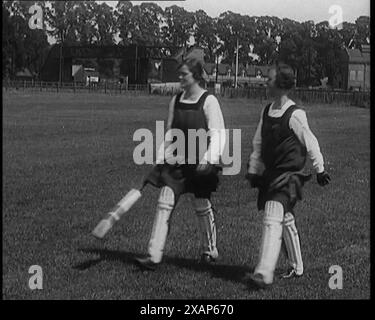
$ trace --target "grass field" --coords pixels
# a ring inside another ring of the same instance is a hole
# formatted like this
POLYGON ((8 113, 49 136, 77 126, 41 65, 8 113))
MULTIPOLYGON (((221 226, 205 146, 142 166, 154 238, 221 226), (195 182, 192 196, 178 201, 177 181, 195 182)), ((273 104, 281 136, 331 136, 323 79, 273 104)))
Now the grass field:
MULTIPOLYGON (((7 93, 3 97, 3 299, 318 299, 368 299, 370 295, 370 117, 368 109, 327 105, 305 106, 311 127, 320 142, 332 183, 324 188, 318 186, 315 179, 307 184, 304 190, 305 199, 296 206, 296 217, 300 233, 305 267, 305 277, 291 280, 277 280, 270 290, 258 291, 248 288, 241 278, 255 267, 261 235, 261 217, 256 210, 256 191, 249 189, 244 177, 252 141, 262 104, 255 101, 225 99, 221 101, 227 128, 242 128, 242 171, 238 176, 222 176, 220 190, 213 196, 213 202, 218 211, 216 217, 220 259, 214 267, 203 267, 198 264, 199 252, 196 218, 187 197, 181 199, 174 214, 171 231, 167 242, 164 262, 156 272, 141 272, 133 262, 133 258, 146 253, 158 192, 157 188, 147 187, 145 196, 111 231, 103 241, 95 240, 90 233, 103 215, 116 204, 131 187, 136 184, 150 166, 136 166, 131 155, 137 143, 132 140, 134 130, 143 127, 155 131, 155 120, 165 120, 169 97, 130 97, 120 96, 52 93, 48 94, 7 93), (40 265, 43 271, 43 290, 29 290, 30 265, 40 265), (331 290, 328 285, 331 275, 328 268, 333 265, 341 266, 343 273, 343 290, 331 290)), ((281 255, 277 269, 282 270, 286 267, 285 258, 281 255)))

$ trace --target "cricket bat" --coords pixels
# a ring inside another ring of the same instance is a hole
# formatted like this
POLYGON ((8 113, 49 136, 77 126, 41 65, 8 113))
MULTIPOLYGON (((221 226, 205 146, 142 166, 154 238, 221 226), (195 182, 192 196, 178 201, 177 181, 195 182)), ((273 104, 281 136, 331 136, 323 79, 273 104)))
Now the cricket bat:
POLYGON ((106 215, 99 223, 92 232, 93 236, 99 239, 103 238, 113 226, 116 222, 120 220, 123 215, 130 210, 133 205, 142 197, 141 191, 145 185, 145 184, 139 189, 131 189, 117 204, 111 211, 106 214, 106 215))

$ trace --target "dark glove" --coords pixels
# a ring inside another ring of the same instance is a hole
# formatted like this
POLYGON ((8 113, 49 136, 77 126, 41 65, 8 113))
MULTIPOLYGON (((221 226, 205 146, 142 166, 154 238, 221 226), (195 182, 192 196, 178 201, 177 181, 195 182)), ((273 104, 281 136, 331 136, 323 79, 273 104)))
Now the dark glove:
POLYGON ((261 186, 261 182, 262 178, 260 175, 247 173, 245 176, 245 178, 249 181, 252 188, 257 188, 261 186))
POLYGON ((317 182, 320 186, 324 186, 328 184, 331 180, 330 177, 327 172, 323 171, 323 172, 317 174, 317 182))

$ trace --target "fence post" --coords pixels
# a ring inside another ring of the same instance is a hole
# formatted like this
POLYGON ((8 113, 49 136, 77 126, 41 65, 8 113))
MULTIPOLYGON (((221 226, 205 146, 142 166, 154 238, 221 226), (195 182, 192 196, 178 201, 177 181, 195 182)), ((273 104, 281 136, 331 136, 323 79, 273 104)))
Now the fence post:
POLYGON ((354 90, 352 94, 351 105, 355 105, 355 92, 354 90))

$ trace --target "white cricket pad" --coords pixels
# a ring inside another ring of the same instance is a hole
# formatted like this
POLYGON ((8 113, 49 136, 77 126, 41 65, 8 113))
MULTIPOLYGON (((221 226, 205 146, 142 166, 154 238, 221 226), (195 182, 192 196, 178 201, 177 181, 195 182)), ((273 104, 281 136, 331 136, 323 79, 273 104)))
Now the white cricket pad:
POLYGON ((301 252, 300 241, 297 229, 295 223, 295 219, 292 213, 288 212, 284 215, 283 227, 283 237, 287 252, 288 257, 288 262, 296 271, 297 275, 302 275, 304 270, 303 267, 303 262, 301 252))
POLYGON ((92 233, 96 237, 100 239, 104 237, 112 227, 116 221, 119 221, 123 214, 125 214, 141 197, 141 192, 136 189, 131 189, 118 203, 109 213, 107 213, 105 218, 101 220, 95 228, 92 233))
POLYGON ((120 200, 120 202, 116 205, 118 206, 118 210, 115 211, 116 216, 120 219, 122 215, 128 211, 141 197, 141 193, 139 190, 135 189, 131 189, 125 196, 124 198, 120 200))
POLYGON ((175 198, 173 190, 170 187, 166 186, 161 189, 158 201, 151 235, 148 247, 148 252, 150 256, 151 261, 155 263, 161 262, 165 245, 166 239, 168 234, 169 226, 169 219, 174 207, 175 203, 175 198))
POLYGON ((92 232, 93 235, 98 238, 101 239, 104 237, 111 228, 113 225, 113 219, 112 221, 109 219, 102 219, 92 232))
POLYGON ((263 225, 263 230, 259 261, 255 269, 254 273, 262 274, 264 279, 265 283, 269 284, 273 282, 274 273, 277 263, 281 247, 283 226, 282 225, 284 212, 282 204, 276 201, 267 201, 265 205, 263 225))
POLYGON ((216 228, 213 211, 211 203, 209 199, 197 198, 193 198, 193 204, 198 221, 201 242, 202 252, 203 253, 207 254, 216 259, 218 256, 218 252, 216 244, 216 228))

